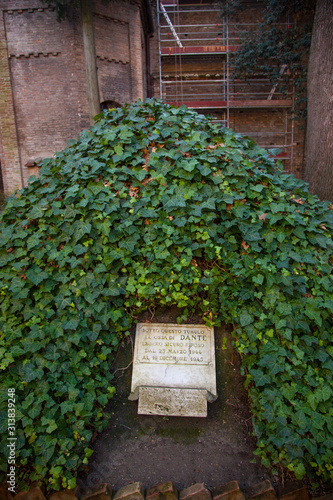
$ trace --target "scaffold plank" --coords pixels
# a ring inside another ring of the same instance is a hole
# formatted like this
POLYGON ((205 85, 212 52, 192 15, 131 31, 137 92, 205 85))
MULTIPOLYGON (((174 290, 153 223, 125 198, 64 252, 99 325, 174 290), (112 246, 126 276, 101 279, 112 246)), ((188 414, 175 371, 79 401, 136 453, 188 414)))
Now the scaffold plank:
POLYGON ((214 53, 221 53, 223 54, 227 52, 232 52, 238 49, 238 46, 214 45, 206 45, 204 46, 199 46, 167 47, 161 47, 161 56, 169 56, 182 54, 187 55, 196 55, 214 53))
MULTIPOLYGON (((229 100, 229 104, 226 100, 195 100, 187 101, 183 102, 187 107, 197 109, 206 109, 233 108, 272 108, 277 107, 281 108, 285 107, 287 108, 292 106, 292 99, 274 99, 270 100, 264 99, 256 100, 229 100)), ((181 98, 177 101, 167 102, 172 105, 177 106, 182 105, 181 98)))

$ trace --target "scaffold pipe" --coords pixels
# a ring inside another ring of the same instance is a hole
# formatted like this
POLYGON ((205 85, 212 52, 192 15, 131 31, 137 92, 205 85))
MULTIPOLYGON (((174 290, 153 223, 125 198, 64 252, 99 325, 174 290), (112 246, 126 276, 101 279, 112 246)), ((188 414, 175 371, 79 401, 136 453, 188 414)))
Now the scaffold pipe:
POLYGON ((168 24, 173 35, 179 47, 183 47, 183 46, 176 32, 168 15, 162 3, 160 3, 160 7, 163 14, 166 20, 167 24, 168 24))

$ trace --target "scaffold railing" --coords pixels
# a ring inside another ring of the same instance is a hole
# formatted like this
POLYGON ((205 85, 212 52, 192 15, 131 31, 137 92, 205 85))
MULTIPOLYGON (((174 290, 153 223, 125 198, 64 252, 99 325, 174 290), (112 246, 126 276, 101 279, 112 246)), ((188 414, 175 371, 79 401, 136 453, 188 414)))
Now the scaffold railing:
MULTIPOLYGON (((280 109, 283 125, 281 130, 269 131, 237 131, 254 139, 262 147, 268 149, 280 148, 282 152, 277 156, 283 160, 289 160, 291 170, 293 151, 293 128, 291 111, 294 99, 294 91, 292 87, 282 92, 276 82, 272 83, 268 78, 260 77, 241 81, 233 79, 229 53, 238 50, 248 39, 255 40, 258 35, 258 22, 235 22, 222 16, 217 5, 212 4, 182 5, 176 0, 162 0, 158 4, 158 30, 160 97, 167 103, 177 105, 184 104, 205 114, 214 113, 214 121, 228 127, 230 123, 230 110, 260 108, 280 109)), ((294 25, 287 22, 274 25, 277 30, 288 30, 294 25)), ((279 69, 281 78, 288 69, 284 65, 279 69)))
POLYGON ((246 82, 229 82, 225 79, 212 78, 202 79, 183 78, 182 81, 179 77, 172 79, 162 80, 162 97, 167 103, 171 103, 180 98, 185 105, 189 101, 197 101, 200 105, 200 100, 211 101, 218 99, 227 100, 227 95, 231 101, 258 100, 262 100, 264 105, 274 106, 276 101, 284 101, 284 104, 290 106, 292 102, 292 90, 285 92, 275 91, 272 96, 272 85, 268 79, 264 80, 260 79, 256 80, 252 79, 246 82))
MULTIPOLYGON (((160 28, 161 48, 176 47, 180 47, 179 41, 183 47, 214 45, 224 45, 228 47, 228 50, 232 50, 231 47, 238 47, 250 39, 255 41, 255 29, 259 24, 248 24, 240 23, 228 25, 228 33, 226 29, 226 22, 221 23, 207 24, 173 24, 173 29, 167 24, 161 24, 160 28)), ((282 23, 274 25, 276 29, 286 30, 291 26, 287 23, 282 23)), ((165 53, 162 50, 162 55, 165 53)))

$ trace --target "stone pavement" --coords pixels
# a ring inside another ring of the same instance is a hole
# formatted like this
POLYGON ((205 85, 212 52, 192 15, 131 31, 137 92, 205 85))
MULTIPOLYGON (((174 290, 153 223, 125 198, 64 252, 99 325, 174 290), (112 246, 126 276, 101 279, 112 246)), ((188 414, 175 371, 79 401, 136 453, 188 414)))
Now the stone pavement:
MULTIPOLYGON (((299 481, 295 481, 288 484, 276 491, 269 480, 265 480, 244 490, 241 490, 237 481, 231 481, 214 489, 212 492, 205 487, 203 483, 197 483, 178 492, 173 482, 169 481, 164 482, 146 490, 141 482, 133 482, 113 492, 111 487, 107 483, 103 483, 93 488, 82 491, 78 488, 74 490, 65 490, 45 496, 44 491, 42 486, 38 484, 33 484, 29 490, 20 492, 13 497, 6 487, 5 481, 0 486, 0 500, 310 500, 309 494, 305 486, 299 481)), ((313 500, 333 500, 333 491, 323 496, 314 498, 313 500)))

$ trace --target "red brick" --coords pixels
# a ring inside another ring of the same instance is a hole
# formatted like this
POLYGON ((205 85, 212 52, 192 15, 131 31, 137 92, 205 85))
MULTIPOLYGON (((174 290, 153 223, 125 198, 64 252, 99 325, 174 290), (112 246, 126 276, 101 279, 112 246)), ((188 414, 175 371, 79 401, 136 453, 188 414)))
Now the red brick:
POLYGON ((23 491, 14 496, 14 500, 46 500, 44 495, 40 487, 38 486, 33 486, 27 491, 23 491))
POLYGON ((77 488, 69 490, 70 489, 68 489, 53 493, 49 498, 48 496, 48 500, 78 500, 77 492, 77 488))
POLYGON ((292 481, 294 482, 286 483, 286 484, 283 488, 279 488, 278 491, 278 495, 280 500, 309 500, 309 496, 308 492, 306 488, 301 481, 292 481))
POLYGON ((0 485, 0 500, 12 500, 13 496, 11 492, 7 489, 10 485, 5 481, 3 481, 0 485))
POLYGON ((119 489, 115 495, 113 499, 114 500, 144 500, 145 489, 144 488, 143 484, 140 482, 135 482, 130 484, 119 489))
POLYGON ((211 500, 212 496, 209 490, 205 488, 203 483, 197 483, 187 488, 182 490, 179 495, 179 499, 182 500, 211 500))
POLYGON ((244 496, 240 489, 239 485, 237 481, 232 481, 228 483, 219 487, 218 487, 214 490, 213 497, 214 500, 244 500, 244 496))
POLYGON ((178 492, 175 486, 172 482, 168 481, 167 482, 161 483, 149 489, 146 494, 146 500, 178 500, 178 492))
POLYGON ((107 483, 103 483, 101 484, 96 486, 92 488, 85 491, 83 495, 81 495, 81 500, 87 500, 85 499, 94 500, 111 500, 112 498, 112 489, 107 483))
MULTIPOLYGON (((26 165, 30 159, 52 157, 55 152, 65 148, 69 139, 77 138, 80 132, 89 125, 87 90, 80 9, 76 10, 73 22, 67 20, 57 23, 55 9, 51 10, 36 0, 1 0, 0 5, 0 144, 1 166, 5 191, 9 193, 27 183, 29 176, 38 174, 40 168, 26 165)), ((94 0, 94 22, 99 85, 101 101, 114 100, 120 103, 146 98, 145 46, 142 42, 147 27, 144 2, 124 2, 120 9, 117 3, 94 0)))
POLYGON ((275 500, 277 497, 274 489, 270 481, 266 480, 264 481, 246 489, 245 494, 247 499, 250 500, 250 499, 257 500, 275 500))

